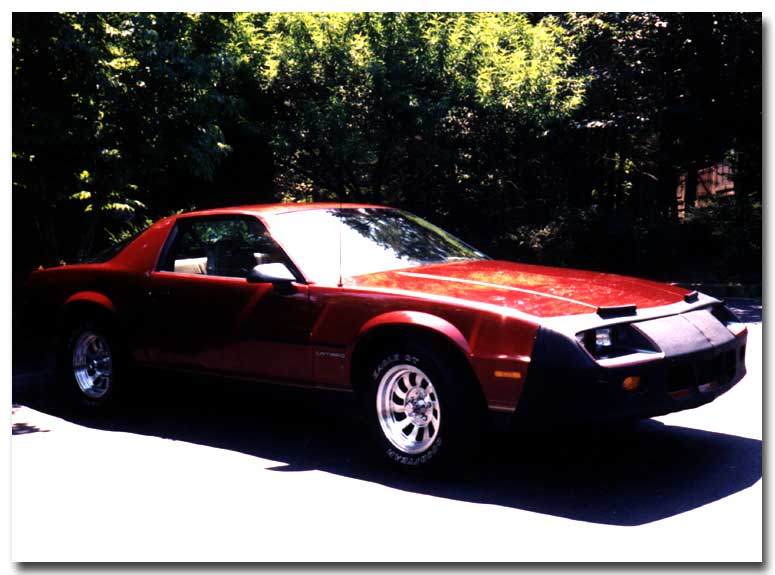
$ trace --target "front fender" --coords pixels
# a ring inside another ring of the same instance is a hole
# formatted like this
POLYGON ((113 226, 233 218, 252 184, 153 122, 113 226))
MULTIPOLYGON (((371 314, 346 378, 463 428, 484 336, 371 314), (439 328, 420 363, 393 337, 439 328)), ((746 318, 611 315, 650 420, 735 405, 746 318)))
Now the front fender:
POLYGON ((379 327, 394 325, 422 327, 429 329, 444 336, 457 346, 467 357, 471 355, 470 345, 458 328, 445 319, 428 313, 415 311, 392 311, 374 317, 364 324, 359 331, 357 339, 359 341, 370 331, 379 327))

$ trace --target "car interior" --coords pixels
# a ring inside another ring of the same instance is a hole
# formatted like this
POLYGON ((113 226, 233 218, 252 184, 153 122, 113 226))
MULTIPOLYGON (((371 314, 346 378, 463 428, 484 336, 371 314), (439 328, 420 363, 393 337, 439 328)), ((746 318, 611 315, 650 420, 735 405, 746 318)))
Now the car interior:
POLYGON ((199 227, 205 227, 204 223, 197 222, 180 230, 171 247, 165 270, 180 273, 229 277, 245 277, 255 265, 271 263, 287 263, 283 252, 265 232, 256 233, 256 231, 225 226, 220 230, 217 223, 207 223, 207 230, 212 236, 215 229, 215 239, 203 238, 206 234, 199 227))

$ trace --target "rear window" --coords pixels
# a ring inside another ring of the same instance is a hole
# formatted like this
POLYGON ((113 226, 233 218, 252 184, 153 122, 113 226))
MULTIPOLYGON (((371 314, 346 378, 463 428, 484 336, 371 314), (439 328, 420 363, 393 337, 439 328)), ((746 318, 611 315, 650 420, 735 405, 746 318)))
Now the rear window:
POLYGON ((93 255, 85 257, 79 260, 78 263, 104 263, 109 261, 118 255, 126 247, 142 234, 148 228, 144 228, 128 237, 100 251, 93 255))

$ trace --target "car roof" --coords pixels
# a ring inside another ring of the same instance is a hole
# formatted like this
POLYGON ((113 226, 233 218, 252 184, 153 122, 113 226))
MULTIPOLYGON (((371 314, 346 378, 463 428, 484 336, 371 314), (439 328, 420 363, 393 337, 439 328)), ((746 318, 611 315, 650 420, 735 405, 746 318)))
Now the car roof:
POLYGON ((280 214, 321 209, 330 209, 334 208, 351 209, 367 208, 380 209, 390 209, 384 206, 355 203, 321 202, 307 202, 305 203, 286 203, 264 204, 248 205, 218 208, 189 212, 180 215, 177 217, 187 217, 210 216, 242 214, 249 214, 259 216, 268 216, 280 214))

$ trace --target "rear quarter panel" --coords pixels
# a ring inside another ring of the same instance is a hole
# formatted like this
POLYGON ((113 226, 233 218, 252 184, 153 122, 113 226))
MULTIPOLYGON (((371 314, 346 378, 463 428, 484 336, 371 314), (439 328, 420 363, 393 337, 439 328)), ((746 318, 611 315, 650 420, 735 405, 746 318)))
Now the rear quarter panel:
POLYGON ((99 264, 66 266, 33 272, 29 282, 29 304, 34 314, 38 328, 49 335, 54 335, 62 328, 67 307, 78 303, 96 306, 115 318, 122 332, 129 335, 137 332, 136 323, 140 317, 144 274, 124 269, 115 269, 99 264))
POLYGON ((144 308, 144 292, 147 275, 155 266, 162 245, 174 222, 171 217, 155 224, 132 242, 113 259, 104 263, 67 265, 33 271, 27 283, 26 298, 27 315, 35 325, 36 330, 50 336, 56 334, 64 318, 63 312, 67 306, 76 302, 83 302, 98 306, 114 316, 122 332, 127 336, 129 347, 134 349, 141 339, 144 308))

